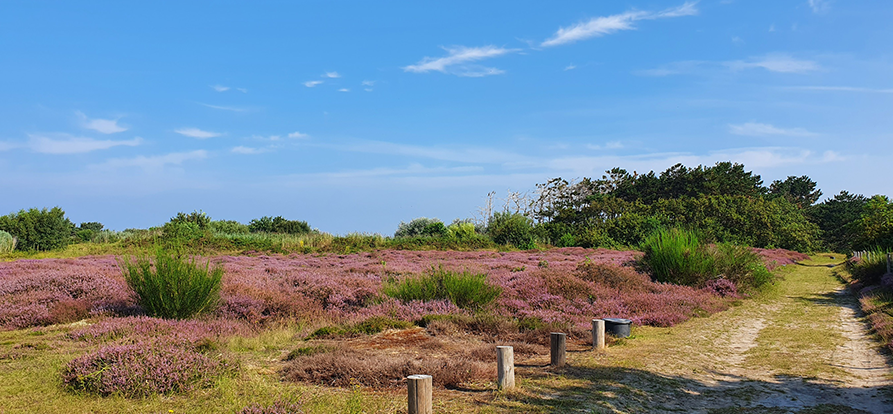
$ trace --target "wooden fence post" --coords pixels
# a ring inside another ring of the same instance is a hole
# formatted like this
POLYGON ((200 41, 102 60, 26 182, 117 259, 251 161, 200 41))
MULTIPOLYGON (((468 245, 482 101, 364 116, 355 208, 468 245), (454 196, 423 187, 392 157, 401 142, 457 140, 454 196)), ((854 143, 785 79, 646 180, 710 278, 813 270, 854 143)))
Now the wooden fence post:
POLYGON ((600 350, 606 348, 605 341, 605 324, 604 320, 598 319, 592 319, 592 331, 593 349, 600 350))
POLYGON ((554 332, 550 334, 550 342, 551 358, 550 365, 557 367, 564 366, 566 362, 566 333, 556 333, 554 332))
POLYGON ((433 414, 432 396, 433 382, 432 376, 428 375, 411 375, 407 377, 408 401, 408 414, 433 414))
POLYGON ((513 388, 515 384, 513 349, 513 346, 497 346, 497 359, 498 381, 497 383, 498 389, 503 390, 513 388))

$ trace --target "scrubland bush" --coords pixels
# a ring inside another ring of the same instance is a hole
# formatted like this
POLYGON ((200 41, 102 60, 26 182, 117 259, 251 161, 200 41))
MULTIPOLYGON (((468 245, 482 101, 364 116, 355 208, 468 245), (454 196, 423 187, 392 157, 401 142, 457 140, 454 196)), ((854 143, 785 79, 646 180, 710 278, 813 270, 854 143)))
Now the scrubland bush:
POLYGON ((420 217, 412 220, 409 223, 401 222, 398 227, 394 235, 395 238, 429 236, 436 236, 445 235, 447 231, 445 226, 440 220, 433 218, 420 217))
POLYGON ((311 231, 309 224, 305 221, 291 220, 286 219, 280 216, 274 217, 265 216, 258 219, 251 220, 248 226, 250 232, 255 233, 261 232, 270 233, 299 234, 305 234, 311 231))
POLYGON ((887 268, 886 251, 880 248, 876 248, 871 250, 861 258, 850 258, 846 263, 847 270, 850 272, 854 279, 866 286, 879 284, 881 278, 886 272, 887 268))
MULTIPOLYGON (((714 273, 732 282, 743 290, 747 290, 761 287, 774 281, 775 277, 763 263, 761 258, 752 248, 725 243, 714 245, 712 250, 714 258, 714 273)), ((723 289, 718 285, 714 284, 714 289, 723 289)))
POLYGON ((652 275, 655 280, 661 282, 692 286, 700 285, 708 280, 713 276, 714 266, 714 257, 693 232, 677 229, 657 231, 645 239, 641 247, 644 252, 641 262, 652 275))
POLYGON ((474 238, 477 235, 474 224, 470 222, 458 222, 450 225, 447 229, 447 235, 452 238, 462 240, 466 240, 474 238))
POLYGON ((0 254, 12 252, 15 249, 17 240, 9 233, 5 231, 0 230, 0 254))
POLYGON ((529 218, 519 213, 502 212, 498 212, 493 214, 488 221, 487 232, 491 239, 497 244, 510 245, 522 249, 532 249, 536 248, 535 238, 533 232, 533 221, 529 218))
POLYGON ((235 366, 232 362, 212 358, 188 347, 159 343, 136 343, 138 344, 106 346, 75 359, 68 363, 62 372, 62 383, 70 390, 104 396, 119 395, 126 397, 144 397, 156 394, 171 394, 187 392, 194 389, 212 385, 218 377, 235 371, 235 366))
POLYGON ((126 283, 138 295, 138 301, 148 315, 165 318, 184 319, 213 308, 217 304, 223 272, 222 267, 211 267, 209 261, 202 267, 195 260, 180 256, 158 248, 153 262, 147 257, 139 257, 134 263, 128 258, 123 258, 120 263, 126 283))
POLYGON ((486 280, 486 274, 476 274, 465 271, 460 273, 451 271, 439 267, 430 269, 425 275, 410 277, 387 284, 382 288, 382 292, 386 295, 400 300, 404 302, 419 301, 448 300, 460 308, 467 309, 481 309, 495 300, 501 292, 500 288, 488 284, 486 280))
POLYGON ((215 233, 234 234, 247 234, 250 233, 249 226, 233 220, 215 220, 210 222, 210 227, 211 231, 215 233))
POLYGON ((0 230, 7 232, 17 239, 17 249, 22 250, 50 250, 64 247, 71 241, 75 226, 65 215, 64 211, 57 206, 49 210, 45 208, 40 210, 33 208, 4 216, 0 216, 0 230))

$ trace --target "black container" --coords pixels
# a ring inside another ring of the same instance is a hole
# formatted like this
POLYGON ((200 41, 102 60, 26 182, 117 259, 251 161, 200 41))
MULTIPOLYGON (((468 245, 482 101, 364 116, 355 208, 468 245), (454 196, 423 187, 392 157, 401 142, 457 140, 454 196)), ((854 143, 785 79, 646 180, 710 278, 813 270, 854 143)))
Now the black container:
POLYGON ((627 319, 617 318, 604 318, 605 326, 605 331, 618 338, 625 338, 630 336, 631 320, 627 319))

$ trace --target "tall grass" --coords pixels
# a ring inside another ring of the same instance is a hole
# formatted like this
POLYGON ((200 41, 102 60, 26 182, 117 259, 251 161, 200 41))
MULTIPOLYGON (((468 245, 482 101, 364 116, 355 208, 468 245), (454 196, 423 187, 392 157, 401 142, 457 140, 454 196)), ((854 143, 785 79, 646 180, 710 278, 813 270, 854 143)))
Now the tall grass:
POLYGON ((154 262, 147 257, 140 257, 133 261, 126 257, 119 260, 123 275, 129 287, 137 294, 139 303, 149 316, 153 316, 170 319, 185 319, 202 312, 211 310, 218 302, 223 269, 219 267, 211 267, 209 261, 202 266, 194 260, 158 248, 155 255, 154 262))
POLYGON ((854 278, 865 285, 874 285, 880 283, 880 278, 886 273, 887 267, 886 250, 876 247, 860 258, 852 258, 847 261, 847 268, 854 278))
POLYGON ((702 284, 711 278, 714 274, 715 259, 706 247, 693 232, 673 228, 669 230, 663 229, 652 234, 644 240, 641 247, 645 254, 640 261, 653 276, 655 280, 660 282, 694 286, 702 284))
POLYGON ((0 230, 0 254, 10 253, 15 249, 17 240, 10 233, 0 230))
POLYGON ((735 283, 737 287, 745 289, 758 289, 775 281, 775 276, 766 268, 758 253, 747 247, 734 245, 729 243, 721 243, 713 247, 714 263, 714 273, 735 283))
POLYGON ((483 308, 497 299, 501 292, 501 288, 488 284, 486 280, 486 274, 477 274, 464 271, 460 273, 438 267, 431 269, 424 275, 407 278, 399 281, 386 284, 382 290, 385 295, 395 298, 404 302, 419 301, 448 300, 460 308, 474 310, 483 308))

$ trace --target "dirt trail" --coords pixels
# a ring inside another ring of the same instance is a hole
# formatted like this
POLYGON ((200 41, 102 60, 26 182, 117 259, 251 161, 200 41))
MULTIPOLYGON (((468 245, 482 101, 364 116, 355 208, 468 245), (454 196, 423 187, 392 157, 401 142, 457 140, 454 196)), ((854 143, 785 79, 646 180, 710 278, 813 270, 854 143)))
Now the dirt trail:
POLYGON ((893 413, 893 404, 890 400, 893 378, 888 358, 869 331, 858 309, 858 303, 826 266, 798 266, 787 271, 776 295, 744 302, 739 306, 708 318, 696 319, 670 329, 638 328, 634 338, 619 346, 613 347, 590 363, 613 366, 615 370, 605 374, 597 370, 583 371, 581 377, 591 381, 592 398, 585 397, 585 392, 571 398, 587 399, 580 411, 625 413, 654 412, 733 413, 893 413))

